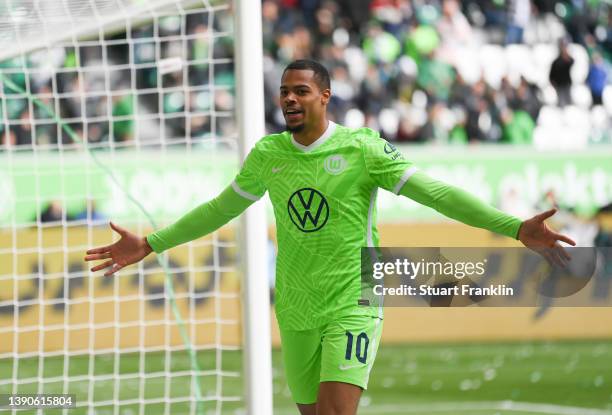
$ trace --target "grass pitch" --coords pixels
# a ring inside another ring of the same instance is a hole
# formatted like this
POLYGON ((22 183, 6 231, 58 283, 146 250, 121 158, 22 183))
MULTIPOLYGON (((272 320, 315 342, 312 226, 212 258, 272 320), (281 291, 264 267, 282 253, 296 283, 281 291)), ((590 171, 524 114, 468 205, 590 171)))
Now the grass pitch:
MULTIPOLYGON (((567 415, 612 415, 612 341, 583 342, 507 343, 476 344, 381 345, 371 376, 369 389, 363 394, 359 414, 397 415, 403 414, 504 415, 550 414, 567 415)), ((41 357, 0 360, 0 393, 72 393, 77 395, 78 408, 69 410, 45 410, 44 413, 133 415, 180 414, 195 413, 195 384, 189 357, 185 351, 167 352, 41 357), (88 412, 84 405, 88 401, 95 403, 95 412, 88 412), (17 379, 17 384, 5 383, 10 379, 17 379)), ((244 414, 241 352, 237 351, 198 351, 201 374, 199 378, 205 414, 244 414)), ((286 384, 279 350, 273 352, 274 407, 276 415, 297 414, 286 384)), ((33 410, 21 410, 18 414, 37 413, 33 410)))

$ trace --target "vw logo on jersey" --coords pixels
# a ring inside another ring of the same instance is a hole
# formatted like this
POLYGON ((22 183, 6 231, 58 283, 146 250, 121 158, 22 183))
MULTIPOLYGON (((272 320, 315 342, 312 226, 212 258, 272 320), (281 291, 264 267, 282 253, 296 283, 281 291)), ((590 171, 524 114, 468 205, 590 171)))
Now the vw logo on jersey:
POLYGON ((334 175, 338 175, 346 169, 347 165, 347 161, 343 156, 339 155, 332 155, 327 157, 324 161, 324 169, 330 174, 334 175))
POLYGON ((328 203, 324 196, 317 190, 310 188, 302 188, 291 195, 288 202, 288 211, 290 219, 301 232, 312 232, 320 230, 326 223, 329 217, 329 208, 328 203))

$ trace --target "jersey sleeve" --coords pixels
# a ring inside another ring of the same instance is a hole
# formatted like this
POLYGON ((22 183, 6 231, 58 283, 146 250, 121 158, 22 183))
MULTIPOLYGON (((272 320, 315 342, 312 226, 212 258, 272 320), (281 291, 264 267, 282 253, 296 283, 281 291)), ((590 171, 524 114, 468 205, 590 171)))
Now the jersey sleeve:
POLYGON ((251 151, 245 160, 240 171, 231 185, 236 193, 245 198, 252 201, 257 201, 264 195, 267 189, 261 178, 261 172, 263 168, 263 157, 256 145, 251 151))
POLYGON ((183 216, 176 222, 167 227, 147 236, 147 241, 153 250, 158 253, 203 236, 216 230, 244 211, 253 203, 261 198, 266 193, 266 188, 260 179, 261 163, 261 157, 256 145, 246 158, 240 171, 231 185, 215 198, 197 207, 183 216))
POLYGON ((469 225, 489 230, 516 239, 522 223, 520 219, 505 213, 484 202, 463 190, 434 179, 421 171, 415 171, 399 191, 401 195, 408 197, 417 202, 432 208, 448 217, 469 225))
POLYGON ((374 181, 377 186, 397 194, 410 177, 417 169, 411 162, 407 161, 398 149, 393 145, 376 134, 370 132, 365 138, 362 143, 362 149, 366 167, 370 176, 374 181))
POLYGON ((160 253, 166 250, 187 242, 197 239, 214 231, 222 226, 241 213, 254 202, 246 198, 239 194, 229 185, 219 196, 207 202, 202 204, 186 214, 174 223, 166 227, 147 236, 147 241, 151 247, 156 253, 160 253))

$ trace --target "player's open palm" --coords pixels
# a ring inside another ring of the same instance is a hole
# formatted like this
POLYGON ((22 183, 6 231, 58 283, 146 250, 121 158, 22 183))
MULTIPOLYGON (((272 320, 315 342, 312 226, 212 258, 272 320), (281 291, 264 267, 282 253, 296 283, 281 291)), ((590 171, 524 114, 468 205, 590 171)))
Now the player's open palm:
POLYGON ((140 237, 110 222, 110 227, 122 237, 116 242, 110 245, 91 249, 86 252, 85 261, 107 260, 101 264, 94 266, 90 271, 95 272, 103 269, 110 268, 104 275, 108 277, 123 268, 134 263, 138 262, 152 252, 151 248, 143 237, 140 237))
POLYGON ((544 221, 552 216, 556 213, 556 209, 551 209, 524 221, 519 231, 518 239, 527 247, 539 253, 549 260, 558 265, 564 266, 570 258, 569 254, 564 250, 558 241, 562 241, 574 247, 575 243, 571 238, 553 231, 544 221))

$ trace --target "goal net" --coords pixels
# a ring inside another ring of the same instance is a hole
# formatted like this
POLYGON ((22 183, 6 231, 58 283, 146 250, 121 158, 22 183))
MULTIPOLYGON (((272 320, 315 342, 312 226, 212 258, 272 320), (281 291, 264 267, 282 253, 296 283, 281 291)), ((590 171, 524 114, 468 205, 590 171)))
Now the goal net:
POLYGON ((170 1, 134 0, 12 0, 0 4, 0 95, 2 118, 0 129, 0 374, 0 394, 70 394, 76 397, 76 408, 62 411, 71 414, 225 414, 246 413, 243 360, 239 254, 243 230, 236 222, 207 237, 125 269, 110 278, 89 271, 90 264, 83 263, 84 250, 118 240, 107 225, 110 220, 142 236, 169 223, 187 211, 214 196, 231 181, 239 165, 238 128, 235 115, 236 89, 233 7, 231 0, 170 1))

